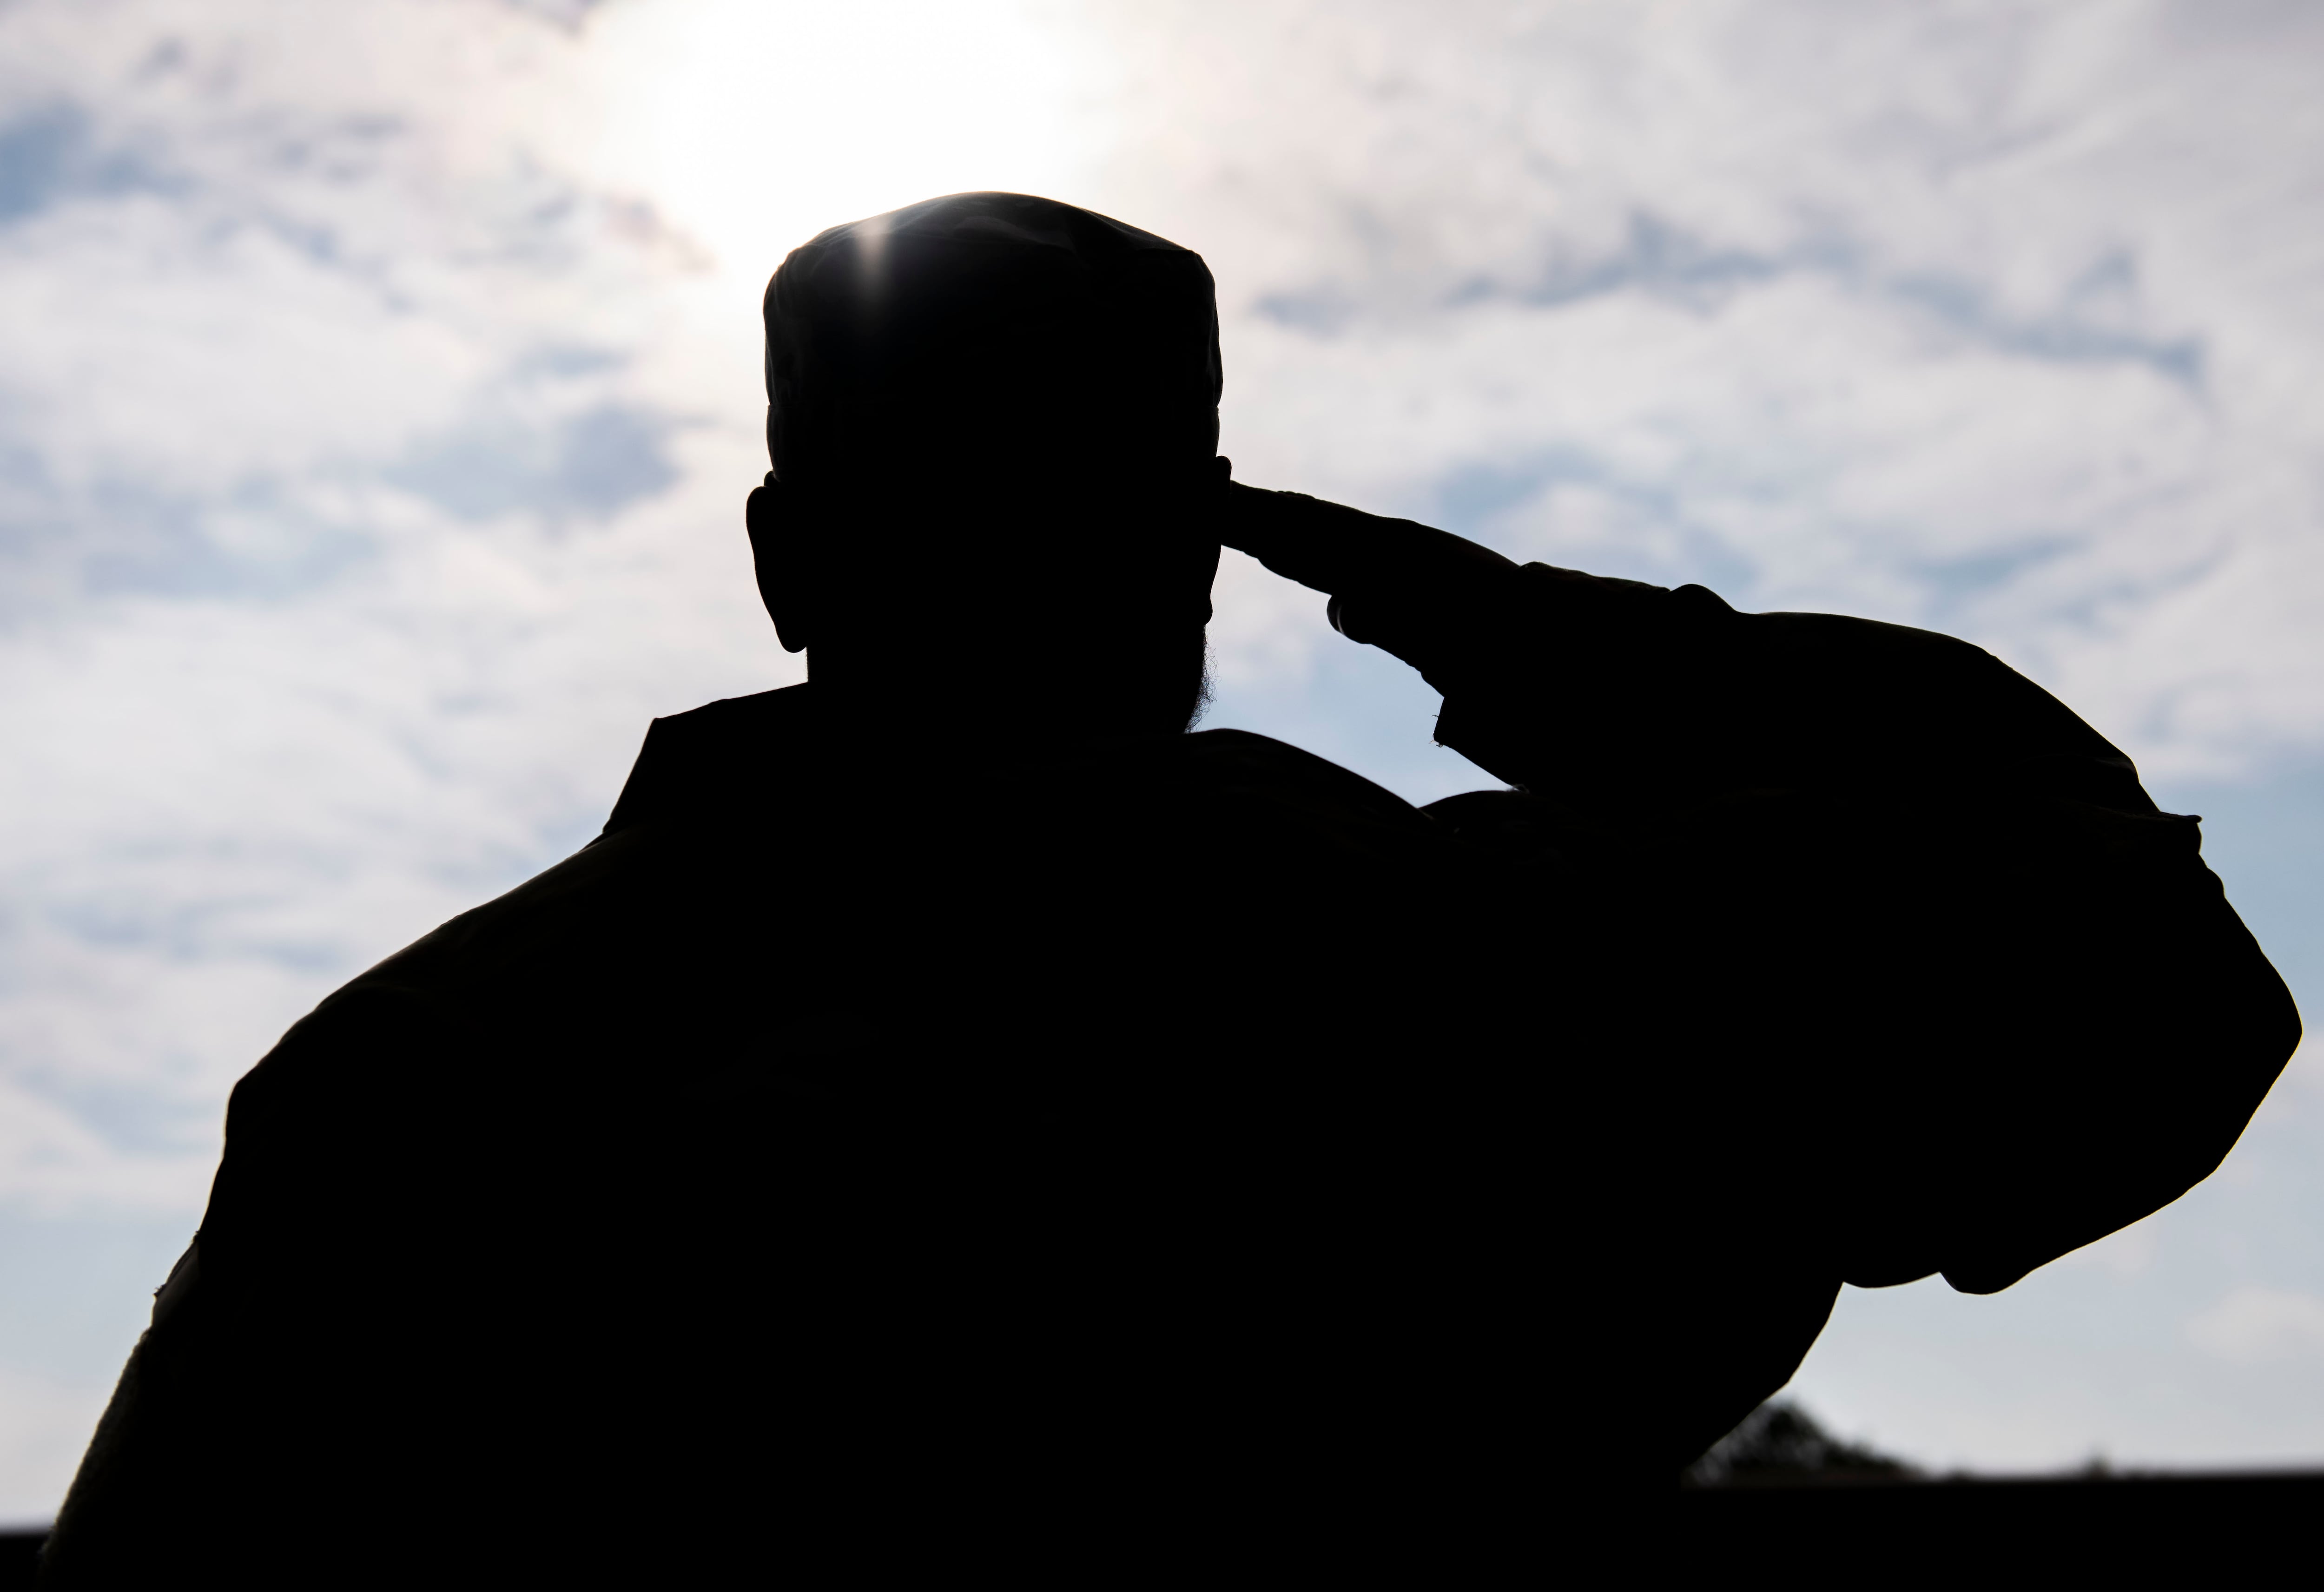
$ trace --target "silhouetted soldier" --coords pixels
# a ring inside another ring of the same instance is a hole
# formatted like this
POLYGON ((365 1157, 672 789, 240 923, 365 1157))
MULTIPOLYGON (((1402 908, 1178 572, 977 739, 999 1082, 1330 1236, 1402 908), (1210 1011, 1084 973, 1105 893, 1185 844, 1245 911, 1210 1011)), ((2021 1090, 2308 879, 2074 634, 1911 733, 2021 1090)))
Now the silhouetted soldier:
POLYGON ((149 1567, 330 1584, 355 1570, 698 1578, 976 1567, 1113 1581, 1148 1570, 1561 1557, 1609 1517, 1553 1518, 1583 1487, 1646 1495, 1791 1375, 1845 1280, 1991 1289, 2167 1203, 2218 1164, 2298 1039, 2290 999, 2199 859, 2196 821, 2157 813, 2125 758, 2057 702, 1974 647, 1929 633, 1827 615, 1738 615, 1717 597, 1511 563, 1441 531, 1231 483, 1215 449, 1220 372, 1211 279, 1198 255, 1068 206, 991 193, 944 198, 825 234, 788 257, 766 297, 771 473, 748 507, 761 591, 812 682, 657 721, 604 835, 575 857, 389 960, 327 1000, 236 1088, 212 1205, 127 1370, 55 1534, 55 1585, 106 1584, 149 1567), (1447 697, 1437 736, 1516 787, 1415 807, 1296 749, 1236 731, 1184 734, 1201 697, 1208 592, 1222 540, 1331 595, 1337 627, 1411 662, 1447 697))

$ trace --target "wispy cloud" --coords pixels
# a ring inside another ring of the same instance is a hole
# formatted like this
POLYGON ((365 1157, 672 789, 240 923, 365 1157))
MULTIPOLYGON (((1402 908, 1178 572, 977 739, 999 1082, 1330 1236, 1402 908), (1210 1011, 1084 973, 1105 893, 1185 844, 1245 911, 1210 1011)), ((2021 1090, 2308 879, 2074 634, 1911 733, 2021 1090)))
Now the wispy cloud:
POLYGON ((2324 1298, 2304 1293, 2248 1285, 2235 1289, 2211 1307, 2189 1320, 2186 1330, 2190 1340, 2202 1352, 2235 1363, 2257 1364, 2324 1360, 2324 1298))
POLYGON ((1133 124, 1112 177, 1157 225, 1207 240, 1234 308, 1229 432, 1247 470, 1418 512, 1449 512, 1514 551, 1719 585, 1748 606, 1837 607, 1964 631, 2062 690, 2157 771, 2227 772, 2324 735, 2324 675, 2306 637, 2319 583, 2314 408, 2288 401, 2324 359, 2306 221, 2324 163, 2284 131, 2310 122, 2303 65, 2320 45, 2317 23, 2292 11, 2212 24, 2200 6, 2001 8, 1863 16, 1813 5, 1435 7, 1424 26, 1388 7, 1148 7, 1123 22, 1133 124))

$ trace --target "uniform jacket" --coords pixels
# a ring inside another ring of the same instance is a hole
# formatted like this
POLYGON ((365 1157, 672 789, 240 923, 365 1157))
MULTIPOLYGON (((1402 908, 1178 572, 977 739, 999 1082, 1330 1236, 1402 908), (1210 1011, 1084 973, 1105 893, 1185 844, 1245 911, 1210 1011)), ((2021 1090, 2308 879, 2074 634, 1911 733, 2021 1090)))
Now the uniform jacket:
POLYGON ((657 721, 604 833, 578 853, 362 974, 294 1027, 235 1090, 212 1203, 127 1369, 51 1541, 51 1585, 110 1585, 158 1564, 308 1581, 489 1565, 630 1578, 1049 1560, 1117 1572, 1238 1548, 1243 1557, 1552 1551, 1554 1500, 1654 1487, 1790 1376, 1845 1281, 1879 1286, 1931 1274, 1982 1293, 2168 1203, 2218 1164, 2298 1040, 2290 998, 2200 860, 2199 820, 2159 813, 2119 750, 1987 653, 1940 635, 1827 615, 1737 613, 1700 586, 1671 592, 1532 566, 1403 649, 1447 695, 1437 734, 1508 785, 1420 807, 1291 746, 1240 732, 1091 741, 1030 720, 966 743, 907 744, 794 686, 657 721))

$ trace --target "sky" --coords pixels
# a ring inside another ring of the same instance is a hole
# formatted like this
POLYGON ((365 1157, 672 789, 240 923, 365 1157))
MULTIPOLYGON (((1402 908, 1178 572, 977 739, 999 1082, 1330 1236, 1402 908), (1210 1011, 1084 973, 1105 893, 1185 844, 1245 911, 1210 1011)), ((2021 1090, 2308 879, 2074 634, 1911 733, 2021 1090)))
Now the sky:
MULTIPOLYGON (((1844 3, 853 0, 845 7, 772 0, 16 0, 0 5, 0 1522, 50 1516, 160 1281, 200 1217, 229 1088, 289 1025, 351 974, 578 847, 600 826, 651 716, 798 680, 752 589, 740 502, 763 470, 757 294, 784 252, 824 227, 949 190, 1012 189, 1079 202, 1200 250, 1218 278, 1227 376, 1222 444, 1241 479, 1425 520, 1522 557, 1720 592, 1738 608, 1840 611, 1964 635, 2051 688, 2133 755, 2164 807, 2206 814, 2207 854, 2304 1004, 2324 969, 2324 9, 2255 0, 1844 3)), ((2302 1055, 2218 1175, 2168 1210, 1987 1299, 1926 1284, 1846 1293, 1794 1389, 1831 1426, 1931 1466, 1986 1469, 2324 1463, 2324 1080, 2302 1055)), ((1217 592, 1218 724, 1278 734, 1421 801, 1492 782, 1428 737, 1436 699, 1399 663, 1331 634, 1321 600, 1229 554, 1217 592)), ((1038 715, 1033 676, 998 712, 1038 715)))

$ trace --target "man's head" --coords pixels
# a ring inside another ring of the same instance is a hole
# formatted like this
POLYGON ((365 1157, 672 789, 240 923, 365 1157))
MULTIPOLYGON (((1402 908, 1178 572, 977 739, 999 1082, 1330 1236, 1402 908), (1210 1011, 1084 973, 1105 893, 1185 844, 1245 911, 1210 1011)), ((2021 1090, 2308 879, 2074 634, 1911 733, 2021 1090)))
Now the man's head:
POLYGON ((825 232, 788 256, 765 294, 770 473, 748 513, 761 588, 787 649, 808 649, 813 677, 872 708, 943 718, 969 718, 994 695, 994 669, 1040 670, 1047 709, 1093 732, 1183 728, 1198 706, 1217 539, 1211 514, 1225 476, 1216 451, 1220 368, 1213 281, 1199 255, 1089 212, 1030 196, 986 193, 948 197, 825 232))

